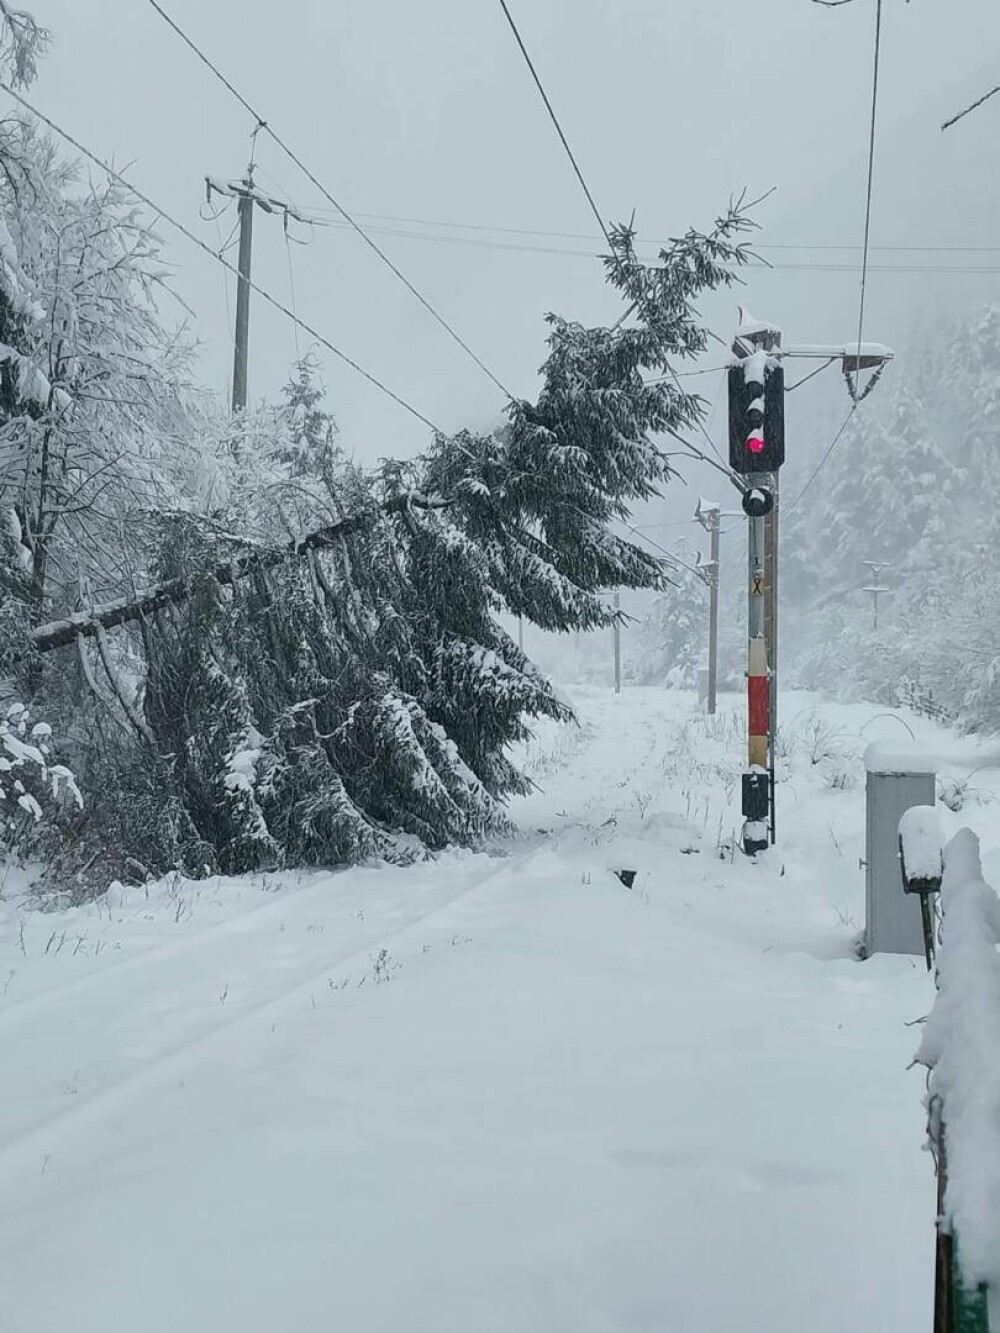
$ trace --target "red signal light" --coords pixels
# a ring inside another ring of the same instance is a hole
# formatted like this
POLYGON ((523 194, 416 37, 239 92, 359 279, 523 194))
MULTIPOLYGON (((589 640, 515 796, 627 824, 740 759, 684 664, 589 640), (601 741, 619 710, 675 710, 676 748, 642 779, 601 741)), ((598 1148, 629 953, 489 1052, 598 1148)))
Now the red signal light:
POLYGON ((755 432, 750 435, 746 441, 747 447, 751 453, 760 454, 764 452, 766 447, 763 436, 755 432))

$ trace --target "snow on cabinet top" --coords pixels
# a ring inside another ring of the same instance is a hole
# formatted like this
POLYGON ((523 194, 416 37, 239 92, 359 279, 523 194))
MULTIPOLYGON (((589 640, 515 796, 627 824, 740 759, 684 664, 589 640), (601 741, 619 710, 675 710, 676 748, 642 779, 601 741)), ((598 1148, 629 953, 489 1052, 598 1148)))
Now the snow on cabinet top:
POLYGON ((865 751, 864 759, 867 772, 878 774, 914 773, 919 774, 936 774, 938 766, 938 760, 915 744, 911 745, 904 742, 875 741, 869 744, 865 751))

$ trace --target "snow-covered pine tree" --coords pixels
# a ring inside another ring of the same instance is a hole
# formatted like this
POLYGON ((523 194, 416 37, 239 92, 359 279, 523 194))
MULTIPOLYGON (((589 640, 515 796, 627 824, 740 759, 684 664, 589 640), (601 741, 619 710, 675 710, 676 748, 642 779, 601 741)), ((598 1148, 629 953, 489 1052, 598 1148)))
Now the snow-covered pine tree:
POLYGON ((311 366, 299 364, 282 407, 244 414, 217 434, 216 504, 208 520, 175 515, 165 526, 160 572, 197 578, 191 598, 142 633, 149 664, 141 718, 125 716, 154 761, 132 771, 158 770, 168 790, 167 823, 121 831, 134 858, 155 867, 172 857, 186 866, 236 870, 283 861, 328 862, 399 851, 401 837, 426 848, 477 841, 503 825, 503 800, 527 785, 507 753, 536 716, 569 717, 568 710, 501 627, 496 613, 511 609, 548 628, 579 629, 609 621, 601 593, 611 586, 658 587, 660 564, 614 531, 634 501, 650 497, 671 472, 658 436, 692 426, 702 405, 666 378, 672 358, 700 351, 706 342, 690 303, 699 290, 732 280, 744 218, 736 209, 706 238, 692 233, 662 252, 659 266, 639 265, 630 229, 616 232, 609 276, 635 308, 634 326, 592 330, 552 317, 543 388, 536 403, 514 402, 505 428, 493 435, 438 438, 425 458, 366 477, 337 454, 334 427, 322 412, 311 366), (297 557, 254 561, 253 551, 267 552, 346 515, 351 521, 297 557), (192 571, 216 569, 228 554, 251 558, 251 567, 220 591, 192 571))

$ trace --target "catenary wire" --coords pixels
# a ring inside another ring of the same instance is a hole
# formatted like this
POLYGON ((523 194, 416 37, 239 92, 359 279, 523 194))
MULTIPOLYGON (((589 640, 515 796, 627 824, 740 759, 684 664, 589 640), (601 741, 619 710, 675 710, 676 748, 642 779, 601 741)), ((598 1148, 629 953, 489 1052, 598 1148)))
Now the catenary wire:
POLYGON ((640 537, 650 545, 660 552, 678 567, 682 568, 701 577, 703 571, 685 561, 635 525, 622 520, 624 526, 634 534, 640 537))
MULTIPOLYGON (((876 0, 876 18, 874 42, 872 87, 865 208, 865 216, 859 308, 856 367, 855 374, 859 376, 863 333, 873 191, 881 36, 882 0, 876 0)), ((830 457, 844 434, 858 406, 856 396, 849 412, 805 484, 798 493, 789 508, 795 508, 811 486, 830 457)))
MULTIPOLYGON (((553 255, 590 261, 601 257, 600 251, 541 244, 524 244, 475 236, 455 236, 375 224, 367 229, 369 234, 395 237, 407 240, 525 254, 553 255)), ((874 263, 869 260, 868 273, 987 275, 1000 273, 1000 265, 985 263, 974 264, 916 263, 874 263)), ((767 267, 773 272, 860 273, 860 262, 832 261, 821 262, 779 261, 767 267)), ((965 254, 1000 254, 1000 247, 883 247, 869 246, 870 253, 880 250, 965 254)), ((332 210, 302 209, 303 220, 314 226, 349 229, 349 224, 332 219, 332 210)), ((788 246, 788 250, 857 250, 862 247, 788 246)), ((476 227, 476 231, 508 233, 515 229, 476 227)), ((465 224, 416 223, 412 225, 452 226, 459 228, 465 224)), ((637 253, 640 260, 656 258, 640 249, 637 253)), ((581 237, 582 241, 591 239, 595 247, 600 246, 600 238, 581 237)), ((550 234, 526 232, 527 236, 550 234)), ((621 319, 627 318, 631 311, 627 309, 621 319)))
MULTIPOLYGON (((494 224, 463 222, 352 210, 355 217, 377 222, 387 222, 409 226, 434 227, 450 230, 488 232, 518 236, 584 241, 599 245, 602 238, 592 234, 494 224)), ((946 245, 901 245, 879 244, 869 246, 871 252, 930 253, 1000 253, 1000 246, 946 245)), ((856 243, 833 243, 755 242, 754 250, 849 252, 862 250, 862 246, 856 243)), ((336 210, 316 207, 308 211, 337 217, 336 210)), ((653 240, 647 243, 656 248, 669 242, 653 240)), ((285 189, 273 178, 269 177, 279 189, 285 189)), ((267 172, 260 169, 263 175, 268 176, 267 172)))
MULTIPOLYGON (((139 189, 34 106, 18 92, 0 79, 0 88, 55 133, 129 192, 144 205, 174 228, 194 245, 226 268, 230 273, 238 278, 243 275, 186 226, 156 204, 139 189)), ((355 361, 310 325, 296 316, 290 309, 250 279, 245 279, 252 290, 270 305, 292 321, 383 393, 437 434, 445 434, 432 421, 355 361)))
POLYGON ((790 504, 785 507, 785 513, 789 512, 798 505, 817 477, 843 435, 857 410, 857 404, 852 404, 850 410, 810 476, 790 504))
POLYGON ((863 333, 868 262, 869 258, 870 230, 873 192, 880 56, 882 9, 882 0, 876 0, 876 19, 874 45, 872 89, 867 176, 864 232, 859 307, 857 360, 860 362, 863 333))
POLYGON ((513 401, 513 395, 481 359, 448 321, 437 310, 321 182, 290 147, 156 0, 149 0, 150 5, 257 122, 257 130, 264 130, 272 140, 303 173, 333 206, 336 211, 438 323, 505 396, 508 400, 513 401))
POLYGON ((498 0, 541 97, 592 211, 610 250, 613 249, 608 229, 574 155, 552 105, 505 0, 498 0))

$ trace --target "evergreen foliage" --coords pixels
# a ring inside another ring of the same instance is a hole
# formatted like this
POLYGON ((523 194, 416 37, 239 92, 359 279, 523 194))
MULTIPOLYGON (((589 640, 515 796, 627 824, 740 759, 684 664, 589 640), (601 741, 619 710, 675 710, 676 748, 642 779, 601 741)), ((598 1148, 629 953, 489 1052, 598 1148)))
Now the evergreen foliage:
MULTIPOLYGON (((607 276, 629 305, 620 327, 591 329, 552 314, 538 400, 514 402, 496 432, 435 438, 423 458, 365 473, 343 456, 312 357, 296 364, 282 401, 226 418, 189 385, 190 346, 162 317, 167 291, 155 233, 117 185, 87 186, 30 122, 13 117, 0 142, 0 619, 11 631, 4 665, 60 722, 85 805, 63 804, 57 874, 84 867, 95 880, 180 868, 190 874, 413 855, 488 838, 505 827, 504 801, 529 785, 509 756, 537 716, 567 719, 570 711, 501 626, 503 612, 561 632, 609 624, 607 589, 663 587, 661 564, 614 530, 635 502, 651 498, 672 474, 662 438, 692 428, 704 406, 669 377, 673 360, 703 351, 706 337, 691 304, 700 292, 732 282, 748 222, 737 205, 705 237, 691 231, 647 265, 637 261, 631 226, 614 230, 607 276), (158 597, 114 634, 97 628, 71 652, 31 655, 31 626, 151 585, 183 587, 183 598, 158 597)), ((29 79, 45 33, 2 11, 8 77, 29 79)))

